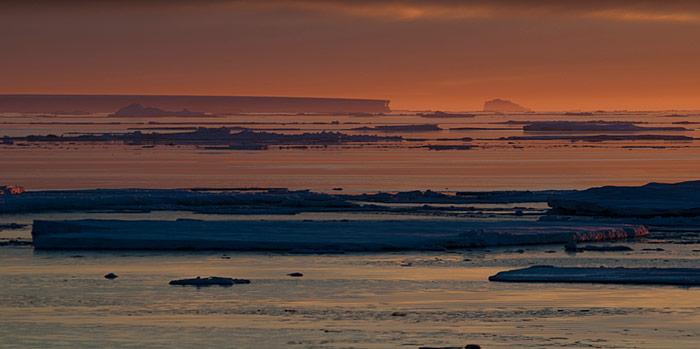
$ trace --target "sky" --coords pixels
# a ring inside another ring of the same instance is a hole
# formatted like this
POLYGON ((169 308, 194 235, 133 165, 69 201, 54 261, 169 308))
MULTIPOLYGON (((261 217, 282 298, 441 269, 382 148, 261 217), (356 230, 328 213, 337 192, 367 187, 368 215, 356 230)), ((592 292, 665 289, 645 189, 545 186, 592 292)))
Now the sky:
POLYGON ((246 95, 344 97, 391 99, 392 109, 479 110, 487 99, 506 98, 537 110, 700 109, 700 1, 586 0, 422 1, 331 1, 124 0, 120 1, 0 0, 0 93, 246 95))

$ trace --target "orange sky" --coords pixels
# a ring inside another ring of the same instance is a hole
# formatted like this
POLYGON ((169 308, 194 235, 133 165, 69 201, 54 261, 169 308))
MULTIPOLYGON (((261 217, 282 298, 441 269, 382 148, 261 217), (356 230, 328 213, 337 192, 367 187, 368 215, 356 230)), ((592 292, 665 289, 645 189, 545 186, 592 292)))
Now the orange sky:
POLYGON ((637 1, 631 0, 555 1, 551 0, 489 1, 274 1, 259 2, 212 0, 198 1, 106 1, 97 5, 81 0, 57 1, 0 1, 0 93, 120 93, 307 96, 390 98, 394 109, 430 109, 469 110, 480 109, 484 100, 498 97, 511 99, 536 110, 619 109, 700 109, 700 4, 696 1, 637 1))

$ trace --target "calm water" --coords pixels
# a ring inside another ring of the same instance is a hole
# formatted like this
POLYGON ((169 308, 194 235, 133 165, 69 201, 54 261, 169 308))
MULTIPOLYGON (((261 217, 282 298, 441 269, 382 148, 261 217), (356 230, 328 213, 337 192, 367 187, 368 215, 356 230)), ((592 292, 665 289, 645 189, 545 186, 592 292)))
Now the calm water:
MULTIPOLYGON (((475 342, 486 348, 700 348, 700 288, 641 286, 489 283, 486 277, 502 270, 536 264, 595 266, 700 267, 697 244, 631 243, 634 252, 566 254, 557 246, 465 251, 454 253, 417 253, 318 255, 252 254, 189 253, 106 253, 90 252, 40 253, 24 247, 0 247, 0 348, 84 348, 107 347, 135 348, 208 347, 265 348, 416 348, 420 346, 457 346, 475 342), (224 288, 188 288, 168 286, 169 279, 212 275, 252 279, 252 284, 224 288), (121 276, 112 282, 101 277, 111 271, 121 276), (304 278, 287 278, 287 272, 304 272, 304 278), (643 251, 660 246, 664 251, 643 251)), ((700 117, 670 118, 649 114, 586 116, 532 115, 506 116, 480 115, 473 119, 426 119, 414 116, 363 118, 344 116, 287 116, 265 115, 199 119, 159 118, 156 125, 143 119, 84 116, 43 117, 1 114, 0 135, 53 134, 124 131, 138 127, 176 127, 205 123, 209 127, 238 124, 258 129, 297 128, 278 132, 341 130, 368 125, 438 123, 444 129, 459 127, 486 127, 498 130, 468 131, 447 130, 402 136, 433 139, 408 145, 331 147, 305 150, 273 149, 266 151, 210 151, 191 146, 158 146, 151 148, 113 144, 60 144, 0 145, 0 184, 13 183, 36 189, 119 187, 229 187, 264 186, 327 191, 340 186, 347 192, 426 189, 463 190, 580 188, 609 184, 641 184, 651 181, 678 181, 696 179, 700 169, 700 142, 505 142, 495 138, 523 135, 518 125, 496 124, 508 120, 626 120, 668 126, 675 121, 700 122, 700 117), (476 149, 459 151, 430 151, 409 146, 442 142, 434 139, 471 137, 476 149)), ((2 216, 0 222, 31 223, 32 219, 147 218, 207 217, 179 212, 162 212, 147 215, 133 214, 79 213, 2 216)), ((0 232, 0 238, 29 237, 29 228, 0 232)), ((696 125, 688 125, 692 131, 669 133, 700 137, 696 125)))
POLYGON ((487 277, 497 271, 534 264, 598 266, 665 266, 699 267, 698 254, 689 245, 634 243, 635 252, 611 254, 588 252, 574 256, 565 254, 560 246, 527 248, 521 253, 504 249, 443 253, 410 253, 327 255, 227 254, 228 260, 220 253, 105 253, 90 252, 38 253, 29 248, 0 248, 0 329, 1 347, 70 348, 119 347, 148 348, 183 347, 226 347, 249 348, 416 348, 422 345, 444 346, 477 343, 486 348, 541 348, 545 347, 598 348, 697 348, 700 344, 700 288, 640 286, 488 283, 487 277), (195 288, 168 286, 169 279, 196 276, 216 275, 252 279, 252 284, 226 287, 195 288), (112 282, 102 277, 107 272, 116 272, 120 277, 112 282), (289 278, 285 274, 296 271, 305 273, 303 278, 289 278), (641 251, 648 247, 666 249, 661 252, 641 251), (412 267, 400 266, 411 261, 412 267))
POLYGON ((448 190, 543 189, 583 188, 608 184, 637 185, 653 181, 669 182, 696 179, 700 168, 700 142, 612 142, 592 143, 560 141, 503 141, 496 138, 524 135, 520 125, 499 124, 509 120, 597 120, 642 122, 641 126, 682 126, 691 130, 683 132, 648 131, 643 133, 682 135, 700 137, 697 124, 673 125, 677 121, 700 122, 700 116, 679 117, 663 117, 664 113, 637 114, 580 116, 564 115, 520 115, 508 116, 482 115, 467 119, 436 119, 413 116, 388 116, 384 117, 252 115, 203 118, 158 118, 155 125, 149 120, 138 118, 111 118, 104 115, 47 117, 10 115, 0 116, 0 135, 57 134, 126 131, 130 129, 155 127, 240 126, 258 129, 287 129, 274 132, 295 133, 326 130, 346 130, 363 126, 430 123, 439 124, 443 131, 398 134, 408 138, 424 138, 429 140, 377 147, 372 145, 332 147, 302 150, 273 148, 267 151, 212 151, 190 146, 159 146, 152 148, 111 144, 76 144, 0 145, 0 177, 3 182, 20 184, 32 189, 120 187, 264 186, 327 191, 340 186, 350 192, 427 189, 448 190), (471 137, 476 148, 471 150, 435 151, 413 147, 424 144, 460 143, 435 139, 471 137), (493 130, 464 131, 449 130, 458 127, 497 128, 493 130))

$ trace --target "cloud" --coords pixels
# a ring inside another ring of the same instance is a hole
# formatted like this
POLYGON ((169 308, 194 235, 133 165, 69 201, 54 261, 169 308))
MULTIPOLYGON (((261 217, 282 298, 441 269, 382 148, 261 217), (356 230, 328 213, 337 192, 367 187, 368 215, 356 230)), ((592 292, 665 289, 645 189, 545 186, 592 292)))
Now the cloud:
POLYGON ((272 2, 277 5, 299 10, 322 12, 335 12, 348 15, 402 21, 435 20, 458 20, 488 18, 579 18, 621 21, 656 22, 700 22, 700 1, 690 1, 668 0, 664 1, 624 0, 502 0, 498 1, 472 0, 435 0, 431 1, 395 0, 358 1, 334 0, 321 1, 311 0, 272 2))
POLYGON ((130 10, 159 9, 198 9, 214 7, 230 11, 266 11, 319 14, 324 15, 333 14, 393 21, 436 21, 507 18, 573 18, 618 21, 687 23, 700 23, 700 1, 694 0, 430 0, 253 0, 105 0, 101 1, 85 0, 0 0, 0 11, 23 10, 39 11, 51 8, 64 9, 79 9, 87 11, 96 9, 115 8, 130 10))

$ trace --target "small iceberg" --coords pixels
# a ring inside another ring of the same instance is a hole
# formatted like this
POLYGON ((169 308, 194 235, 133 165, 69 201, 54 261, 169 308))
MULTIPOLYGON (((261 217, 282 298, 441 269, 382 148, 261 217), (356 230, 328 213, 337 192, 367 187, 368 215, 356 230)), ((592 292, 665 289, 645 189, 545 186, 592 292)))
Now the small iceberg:
POLYGON ((509 100, 501 99, 498 98, 496 99, 489 100, 484 103, 483 111, 487 112, 504 113, 518 113, 531 112, 531 110, 509 100))

